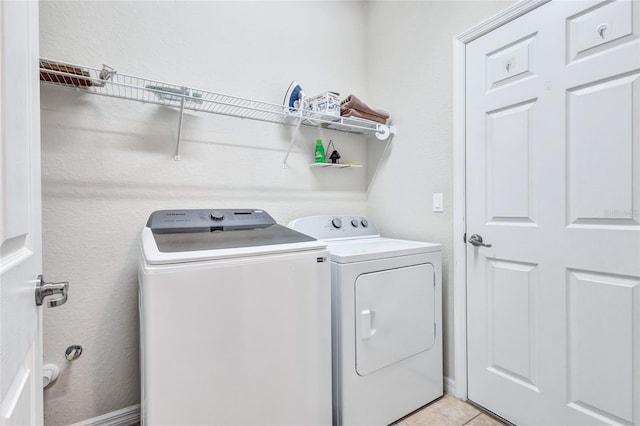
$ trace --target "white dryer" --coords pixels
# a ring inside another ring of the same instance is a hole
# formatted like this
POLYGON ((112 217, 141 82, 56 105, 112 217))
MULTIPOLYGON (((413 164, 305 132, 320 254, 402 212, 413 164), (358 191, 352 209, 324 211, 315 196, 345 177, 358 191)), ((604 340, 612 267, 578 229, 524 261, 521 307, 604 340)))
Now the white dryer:
POLYGON ((363 216, 313 216, 293 220, 288 227, 327 242, 330 253, 332 277, 333 413, 335 425, 388 425, 443 395, 441 246, 437 244, 380 237, 374 225, 363 216))
POLYGON ((329 425, 332 417, 331 384, 331 360, 330 269, 326 244, 276 223, 265 211, 243 210, 169 210, 153 212, 142 232, 139 270, 140 319, 141 325, 142 423, 149 425, 329 425))

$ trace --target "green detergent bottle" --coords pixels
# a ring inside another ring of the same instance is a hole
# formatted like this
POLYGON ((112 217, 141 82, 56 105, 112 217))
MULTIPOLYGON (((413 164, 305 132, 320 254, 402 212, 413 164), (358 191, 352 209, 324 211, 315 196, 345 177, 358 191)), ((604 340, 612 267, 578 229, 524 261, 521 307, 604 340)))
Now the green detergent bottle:
POLYGON ((315 155, 315 163, 325 163, 326 161, 326 157, 324 148, 321 139, 316 140, 315 155))

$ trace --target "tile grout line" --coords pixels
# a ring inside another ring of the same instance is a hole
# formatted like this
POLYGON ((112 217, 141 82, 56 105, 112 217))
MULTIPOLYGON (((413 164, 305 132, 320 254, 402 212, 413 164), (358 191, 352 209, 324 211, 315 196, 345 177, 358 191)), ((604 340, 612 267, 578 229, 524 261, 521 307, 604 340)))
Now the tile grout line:
POLYGON ((463 426, 467 425, 482 414, 482 412, 478 412, 478 414, 477 414, 461 426, 463 426))

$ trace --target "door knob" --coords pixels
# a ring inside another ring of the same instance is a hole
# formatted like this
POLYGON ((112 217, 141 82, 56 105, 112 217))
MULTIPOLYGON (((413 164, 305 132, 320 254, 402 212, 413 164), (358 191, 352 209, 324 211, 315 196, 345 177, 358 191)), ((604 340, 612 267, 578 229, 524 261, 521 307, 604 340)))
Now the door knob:
POLYGON ((493 245, 484 243, 483 240, 482 236, 481 236, 477 234, 473 234, 468 240, 469 243, 476 247, 482 246, 487 248, 492 247, 492 246, 493 245))
POLYGON ((62 295, 54 299, 48 300, 48 307, 55 307, 64 304, 68 298, 68 292, 69 282, 50 283, 44 282, 42 274, 37 277, 37 281, 35 292, 35 301, 37 306, 42 305, 45 297, 56 295, 62 295))

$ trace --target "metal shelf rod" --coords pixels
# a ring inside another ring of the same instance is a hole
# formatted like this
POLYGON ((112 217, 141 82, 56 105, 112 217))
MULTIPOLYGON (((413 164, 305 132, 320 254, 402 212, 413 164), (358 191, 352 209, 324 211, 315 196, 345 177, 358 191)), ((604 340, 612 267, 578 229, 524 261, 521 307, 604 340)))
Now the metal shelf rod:
MULTIPOLYGON (((183 124, 183 120, 185 104, 185 97, 182 97, 181 102, 179 119, 178 130, 177 135, 176 150, 174 157, 174 160, 179 161, 180 159, 180 144, 182 128, 183 124)), ((187 89, 188 88, 183 88, 183 93, 186 93, 187 89)))

